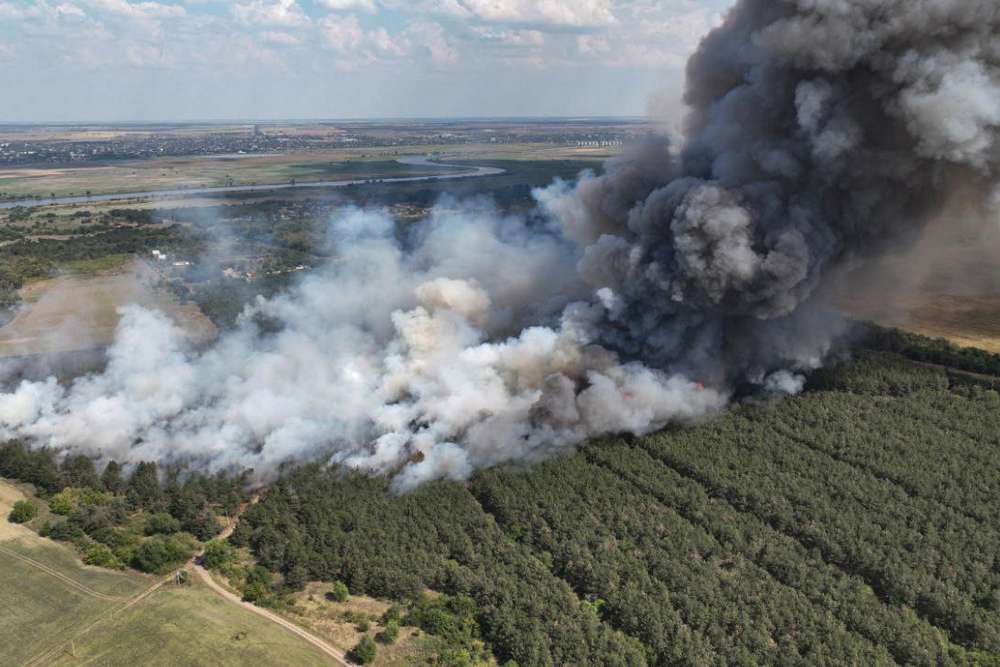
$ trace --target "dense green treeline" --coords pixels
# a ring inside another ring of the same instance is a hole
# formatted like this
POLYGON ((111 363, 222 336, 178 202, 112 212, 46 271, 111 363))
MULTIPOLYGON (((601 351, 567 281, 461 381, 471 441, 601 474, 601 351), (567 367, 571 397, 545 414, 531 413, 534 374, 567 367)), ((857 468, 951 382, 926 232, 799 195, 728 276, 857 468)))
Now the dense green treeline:
MULTIPOLYGON (((910 606, 950 634, 953 641, 974 648, 1000 651, 1000 621, 990 602, 1000 586, 1000 572, 996 560, 1000 550, 1000 535, 957 511, 928 499, 911 496, 899 485, 801 445, 775 431, 767 410, 725 416, 709 427, 688 432, 674 431, 646 438, 641 442, 655 457, 705 485, 713 495, 724 498, 742 511, 753 513, 776 528, 821 551, 825 559, 859 575, 888 602, 910 606)), ((857 423, 845 414, 843 428, 857 423)))
POLYGON ((829 611, 815 606, 803 594, 779 582, 754 563, 608 469, 594 465, 579 457, 542 464, 529 475, 486 472, 478 478, 472 490, 505 529, 538 552, 551 554, 555 571, 588 599, 601 599, 602 616, 656 648, 656 664, 748 664, 763 657, 768 664, 892 664, 892 658, 869 640, 847 630, 829 611), (711 650, 677 641, 677 628, 655 624, 671 608, 678 612, 681 623, 708 640, 711 650))
POLYGON ((520 665, 646 665, 646 652, 640 643, 609 628, 590 605, 581 603, 563 581, 553 576, 539 557, 507 538, 462 485, 433 483, 400 497, 389 496, 386 481, 309 466, 295 472, 272 488, 261 502, 246 510, 232 539, 237 545, 248 545, 262 565, 286 575, 302 567, 312 579, 346 582, 352 592, 406 600, 417 600, 425 588, 454 595, 466 595, 476 602, 476 617, 484 639, 502 660, 513 659, 520 665))
POLYGON ((434 484, 398 498, 387 494, 386 482, 315 467, 293 472, 247 512, 234 539, 251 547, 259 562, 284 576, 299 567, 311 578, 348 582, 352 590, 412 602, 424 588, 470 597, 481 636, 501 659, 516 659, 519 665, 586 664, 726 665, 731 664, 812 664, 1000 665, 1000 524, 993 504, 1000 475, 1000 399, 995 392, 953 383, 946 370, 915 363, 895 353, 869 352, 847 364, 815 374, 805 395, 769 403, 749 402, 694 428, 673 428, 644 438, 612 439, 586 446, 579 454, 525 469, 481 471, 468 485, 434 484))
POLYGON ((741 513, 725 500, 711 496, 702 485, 655 460, 645 450, 617 441, 593 446, 586 451, 587 460, 604 466, 676 510, 691 522, 703 527, 722 543, 755 562, 777 580, 801 592, 818 607, 828 609, 848 628, 887 648, 898 663, 912 665, 971 664, 976 656, 948 642, 945 634, 907 608, 886 603, 861 579, 824 560, 821 555, 751 514, 741 513))

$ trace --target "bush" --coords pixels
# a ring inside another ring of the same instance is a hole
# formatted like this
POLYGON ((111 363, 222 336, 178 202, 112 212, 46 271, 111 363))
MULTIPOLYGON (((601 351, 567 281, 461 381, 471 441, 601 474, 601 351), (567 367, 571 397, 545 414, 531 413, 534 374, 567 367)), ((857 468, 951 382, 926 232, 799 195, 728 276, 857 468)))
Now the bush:
POLYGON ((13 523, 22 524, 28 522, 37 515, 37 508, 32 502, 25 500, 20 500, 15 503, 7 519, 13 523))
POLYGON ((82 506, 99 506, 109 504, 114 499, 112 494, 90 488, 67 487, 50 498, 49 503, 50 510, 55 514, 68 515, 82 506))
POLYGON ((88 548, 83 559, 85 564, 100 567, 119 570, 124 569, 124 565, 115 555, 109 547, 103 544, 95 544, 88 548))
POLYGON ((54 540, 63 541, 74 541, 85 537, 84 531, 77 525, 68 521, 64 520, 51 524, 46 524, 39 533, 43 536, 54 540))
POLYGON ((256 564, 247 574, 242 597, 243 600, 261 606, 267 607, 276 605, 277 600, 274 593, 271 573, 265 568, 256 564))
POLYGON ((155 535, 157 534, 168 535, 179 532, 181 528, 180 522, 169 514, 163 513, 154 513, 149 516, 146 523, 145 530, 146 535, 155 535))
POLYGON ((202 563, 205 568, 212 570, 221 570, 230 564, 234 557, 234 550, 227 542, 220 540, 212 540, 206 544, 202 559, 202 563))
POLYGON ((182 533, 178 533, 170 536, 156 536, 142 543, 137 549, 133 558, 133 566, 144 572, 162 574, 167 572, 186 561, 193 555, 195 545, 192 536, 182 533))
POLYGON ((347 656, 351 661, 361 665, 371 664, 375 659, 377 654, 377 646, 374 640, 367 636, 362 638, 358 644, 349 652, 347 656))
POLYGON ((347 602, 350 597, 349 589, 343 582, 337 581, 334 585, 332 590, 326 594, 326 598, 331 601, 341 602, 347 602))
POLYGON ((400 628, 398 620, 390 620, 385 626, 385 627, 377 636, 378 641, 384 644, 389 645, 393 644, 398 639, 400 628))
POLYGON ((61 492, 49 499, 48 503, 51 511, 55 514, 64 516, 70 514, 74 508, 74 506, 68 496, 61 492))

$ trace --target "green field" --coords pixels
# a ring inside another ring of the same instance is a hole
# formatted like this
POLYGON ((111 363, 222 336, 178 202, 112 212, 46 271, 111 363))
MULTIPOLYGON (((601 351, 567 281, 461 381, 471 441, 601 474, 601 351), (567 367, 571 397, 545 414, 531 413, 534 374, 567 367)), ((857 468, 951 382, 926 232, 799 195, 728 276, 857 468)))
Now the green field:
POLYGON ((171 667, 272 665, 276 667, 291 667, 333 664, 331 660, 287 631, 218 597, 200 583, 164 588, 143 602, 114 616, 98 628, 75 642, 73 655, 65 654, 48 664, 69 666, 92 665, 131 667, 135 665, 171 667))

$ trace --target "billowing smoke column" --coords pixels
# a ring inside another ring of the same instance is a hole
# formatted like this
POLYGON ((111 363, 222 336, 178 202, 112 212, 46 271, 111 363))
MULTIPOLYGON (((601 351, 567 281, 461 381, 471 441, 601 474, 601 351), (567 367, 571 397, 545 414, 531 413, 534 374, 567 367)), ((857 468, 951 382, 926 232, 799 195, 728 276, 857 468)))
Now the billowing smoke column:
POLYGON ((196 462, 213 468, 252 467, 265 479, 285 460, 322 459, 392 476, 399 490, 436 478, 463 479, 479 466, 543 459, 601 433, 646 432, 670 422, 694 420, 723 406, 736 385, 752 384, 767 392, 792 393, 802 388, 801 372, 821 364, 840 325, 816 304, 815 294, 832 268, 905 239, 937 215, 960 183, 964 199, 988 205, 1000 156, 1000 6, 993 0, 743 0, 705 41, 689 65, 689 138, 678 154, 655 142, 608 165, 607 174, 538 191, 539 213, 529 221, 501 216, 483 205, 438 209, 429 221, 401 234, 383 214, 353 210, 338 216, 330 231, 339 260, 309 276, 287 294, 254 304, 237 328, 206 352, 192 352, 164 316, 135 307, 126 310, 106 371, 63 387, 53 381, 25 384, 0 399, 0 424, 5 435, 121 461, 158 460, 196 462))

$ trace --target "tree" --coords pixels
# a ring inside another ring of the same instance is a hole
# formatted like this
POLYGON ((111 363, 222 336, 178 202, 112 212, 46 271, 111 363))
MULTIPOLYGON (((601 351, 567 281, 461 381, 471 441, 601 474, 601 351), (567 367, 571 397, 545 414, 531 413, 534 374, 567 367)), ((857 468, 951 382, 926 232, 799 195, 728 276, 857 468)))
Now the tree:
POLYGON ((104 489, 114 494, 121 494, 125 489, 125 484, 120 464, 112 460, 106 466, 101 476, 101 483, 104 489))
POLYGON ((56 514, 65 516, 70 514, 76 506, 70 494, 61 492, 51 497, 48 502, 50 511, 56 514))
POLYGON ((308 579, 308 573, 305 567, 301 565, 295 565, 288 570, 285 574, 283 584, 284 589, 291 591, 300 591, 304 589, 308 579))
POLYGON ((272 575, 266 568, 256 565, 247 573, 246 582, 243 591, 243 600, 262 606, 270 606, 273 602, 272 575))
POLYGON ((166 513, 159 512, 153 514, 148 517, 145 529, 146 535, 154 535, 158 534, 167 535, 181 531, 181 524, 177 519, 166 513))
POLYGON ((8 517, 9 522, 21 524, 28 522, 37 515, 37 508, 32 502, 25 500, 18 500, 14 505, 8 517))
POLYGON ((162 503, 162 497, 156 464, 152 462, 140 462, 133 472, 128 485, 128 495, 130 503, 135 507, 145 509, 155 509, 160 507, 162 503))
POLYGON ((365 665, 374 662, 377 655, 377 646, 375 642, 371 637, 365 636, 360 641, 347 655, 350 660, 360 665, 365 665))
POLYGON ((190 558, 194 549, 194 542, 192 536, 181 533, 168 536, 158 535, 142 543, 136 551, 133 560, 133 566, 144 572, 161 574, 182 563, 190 558))
POLYGON ((65 484, 72 487, 100 489, 101 485, 100 480, 97 475, 93 460, 83 454, 79 455, 68 456, 63 462, 61 467, 61 471, 65 484))
POLYGON ((212 540, 206 544, 202 558, 202 564, 207 568, 213 570, 221 570, 231 563, 234 556, 234 550, 228 543, 222 540, 212 540))

